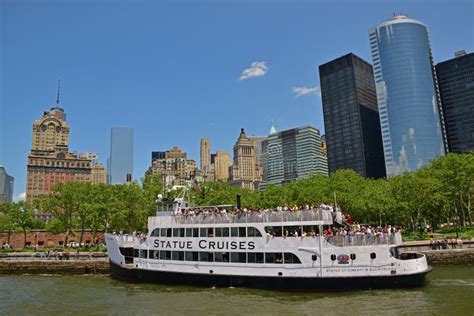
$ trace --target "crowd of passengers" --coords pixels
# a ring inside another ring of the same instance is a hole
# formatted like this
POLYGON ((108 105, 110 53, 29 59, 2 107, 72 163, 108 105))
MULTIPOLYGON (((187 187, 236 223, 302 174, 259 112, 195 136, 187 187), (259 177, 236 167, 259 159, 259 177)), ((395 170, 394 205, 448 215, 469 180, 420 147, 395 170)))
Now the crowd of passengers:
MULTIPOLYGON (((361 225, 356 223, 347 227, 338 227, 330 226, 323 230, 323 236, 329 238, 340 236, 344 237, 365 236, 370 239, 371 237, 380 238, 390 236, 400 231, 400 227, 388 225, 373 227, 369 225, 361 225)), ((267 236, 278 237, 308 237, 306 236, 314 237, 319 236, 319 232, 313 228, 309 231, 298 229, 293 230, 285 227, 284 232, 280 233, 278 229, 266 229, 267 236)))
MULTIPOLYGON (((320 204, 319 206, 306 204, 307 205, 296 206, 298 205, 287 205, 279 206, 275 209, 263 208, 238 208, 230 210, 224 207, 200 208, 190 208, 188 209, 184 208, 173 211, 173 215, 178 216, 210 216, 221 215, 234 214, 238 216, 241 216, 245 214, 251 215, 254 214, 260 214, 282 212, 286 212, 288 211, 293 212, 305 210, 312 210, 319 209, 328 210, 332 212, 336 209, 333 205, 320 204)), ((340 212, 340 208, 336 210, 340 212)))

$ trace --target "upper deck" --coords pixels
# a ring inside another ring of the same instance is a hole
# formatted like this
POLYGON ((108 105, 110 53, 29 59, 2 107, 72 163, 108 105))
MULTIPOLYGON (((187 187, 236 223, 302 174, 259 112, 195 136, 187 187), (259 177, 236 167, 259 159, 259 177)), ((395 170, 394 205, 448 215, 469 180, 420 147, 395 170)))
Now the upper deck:
POLYGON ((331 225, 335 221, 339 221, 341 216, 340 212, 333 212, 329 210, 319 209, 306 209, 308 210, 286 211, 236 211, 238 212, 216 211, 201 212, 197 214, 190 215, 176 214, 172 212, 162 212, 164 216, 148 217, 148 226, 173 225, 230 224, 263 223, 276 223, 299 222, 312 222, 313 225, 331 225))

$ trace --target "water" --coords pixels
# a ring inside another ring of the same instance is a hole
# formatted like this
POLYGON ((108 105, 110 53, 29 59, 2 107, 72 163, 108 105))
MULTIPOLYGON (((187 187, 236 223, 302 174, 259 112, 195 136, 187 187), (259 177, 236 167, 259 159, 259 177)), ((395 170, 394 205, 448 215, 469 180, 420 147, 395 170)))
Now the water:
POLYGON ((433 272, 428 275, 429 283, 423 288, 404 290, 376 290, 324 293, 294 293, 232 288, 221 289, 127 283, 115 280, 105 275, 62 276, 44 275, 0 276, 0 315, 40 314, 97 315, 235 315, 249 314, 258 315, 353 315, 474 315, 474 266, 437 266, 433 272))

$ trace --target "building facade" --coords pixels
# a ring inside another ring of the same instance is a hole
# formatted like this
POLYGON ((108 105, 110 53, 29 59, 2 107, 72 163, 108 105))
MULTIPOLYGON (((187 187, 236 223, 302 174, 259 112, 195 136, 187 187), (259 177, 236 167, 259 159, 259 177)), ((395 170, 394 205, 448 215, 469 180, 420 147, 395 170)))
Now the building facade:
POLYGON ((308 125, 275 133, 269 135, 268 139, 269 153, 268 159, 267 180, 267 184, 281 184, 308 177, 313 174, 319 174, 328 175, 328 169, 326 157, 322 154, 320 131, 312 126, 308 125))
POLYGON ((210 173, 211 167, 211 153, 210 142, 208 138, 201 138, 200 143, 200 169, 205 173, 210 173))
POLYGON ((26 201, 32 201, 36 196, 48 194, 57 183, 74 182, 91 182, 92 162, 88 156, 69 152, 68 144, 69 136, 69 127, 66 120, 66 115, 63 109, 57 104, 48 111, 44 112, 42 117, 33 123, 32 147, 27 162, 26 201))
POLYGON ((177 147, 173 147, 173 148, 165 152, 165 157, 162 159, 156 159, 152 161, 152 164, 147 171, 146 174, 156 174, 161 176, 164 180, 166 186, 181 185, 186 185, 195 178, 197 169, 196 162, 191 159, 187 159, 187 154, 177 147))
POLYGON ((93 184, 106 183, 107 177, 106 171, 104 165, 101 163, 94 163, 92 164, 91 173, 91 181, 93 184))
POLYGON ((107 169, 108 184, 121 184, 127 182, 127 175, 133 175, 133 148, 134 130, 131 128, 112 128, 111 131, 110 153, 107 169))
POLYGON ((436 68, 438 81, 443 108, 446 129, 448 140, 449 151, 457 153, 465 153, 474 151, 474 53, 465 54, 464 50, 456 53, 456 57, 446 61, 437 64, 436 68))
POLYGON ((319 66, 319 70, 325 127, 325 144, 327 148, 327 157, 330 174, 340 169, 352 169, 365 178, 380 178, 385 177, 385 166, 378 108, 372 67, 368 62, 351 53, 319 66))
POLYGON ((0 204, 13 202, 14 182, 14 178, 7 173, 5 168, 4 167, 0 165, 0 204))
POLYGON ((392 176, 416 170, 438 156, 444 155, 447 142, 445 136, 443 119, 440 115, 439 109, 440 105, 435 73, 427 27, 421 22, 402 15, 398 15, 383 22, 369 30, 369 37, 374 69, 374 75, 376 87, 387 176, 392 176))
POLYGON ((258 163, 258 158, 254 141, 247 137, 243 128, 233 148, 233 165, 231 169, 231 179, 229 184, 253 190, 258 187, 258 183, 262 181, 262 177, 263 171, 258 163))
POLYGON ((229 154, 225 151, 217 151, 215 157, 214 163, 215 177, 215 181, 227 182, 229 179, 229 171, 232 165, 232 160, 229 154))

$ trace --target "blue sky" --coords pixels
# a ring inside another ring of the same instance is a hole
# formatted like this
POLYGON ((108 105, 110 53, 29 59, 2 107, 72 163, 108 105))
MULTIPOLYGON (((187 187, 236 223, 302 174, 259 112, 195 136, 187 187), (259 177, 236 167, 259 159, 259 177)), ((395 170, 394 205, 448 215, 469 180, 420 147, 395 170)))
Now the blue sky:
POLYGON ((210 137, 213 152, 220 149, 230 152, 242 126, 250 136, 267 134, 272 118, 279 130, 311 123, 324 131, 317 66, 350 51, 371 62, 368 41, 368 29, 399 11, 422 21, 428 26, 435 62, 451 58, 456 50, 474 51, 474 2, 470 1, 179 1, 58 1, 42 1, 2 0, 0 4, 0 90, 0 162, 15 179, 15 195, 25 192, 26 160, 31 144, 31 125, 55 102, 57 79, 61 80, 61 105, 66 111, 70 128, 70 150, 98 152, 104 164, 109 154, 110 127, 131 127, 135 129, 134 178, 141 177, 149 165, 151 150, 165 150, 174 145, 181 147, 192 158, 199 160, 199 139, 204 136, 210 137))

